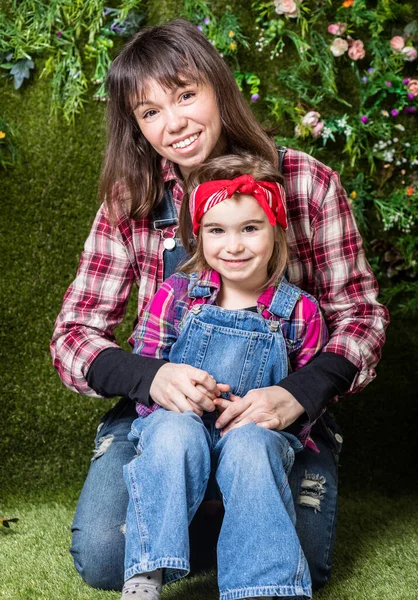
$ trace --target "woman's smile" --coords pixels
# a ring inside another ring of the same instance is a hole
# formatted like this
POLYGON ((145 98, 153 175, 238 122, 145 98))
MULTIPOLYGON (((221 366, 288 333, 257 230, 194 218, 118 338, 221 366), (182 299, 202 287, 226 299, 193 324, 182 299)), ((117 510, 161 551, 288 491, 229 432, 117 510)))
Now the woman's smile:
POLYGON ((174 149, 179 150, 185 150, 192 151, 195 147, 198 144, 194 144, 195 140, 196 142, 200 135, 200 132, 198 132, 173 143, 171 145, 174 149))
POLYGON ((159 155, 177 164, 183 176, 187 176, 193 168, 199 165, 212 155, 219 144, 222 137, 222 124, 214 90, 209 83, 186 83, 182 86, 171 89, 164 89, 157 81, 153 80, 147 85, 146 96, 134 111, 135 117, 143 135, 159 155))

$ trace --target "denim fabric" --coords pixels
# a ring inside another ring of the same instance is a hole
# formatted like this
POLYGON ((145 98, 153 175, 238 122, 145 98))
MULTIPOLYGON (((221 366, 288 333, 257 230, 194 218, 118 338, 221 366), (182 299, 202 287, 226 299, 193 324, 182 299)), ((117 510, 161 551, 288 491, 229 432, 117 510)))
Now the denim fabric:
MULTIPOLYGON (((311 584, 309 570, 295 530, 295 513, 287 476, 294 461, 294 451, 302 450, 302 444, 290 433, 266 430, 251 424, 230 432, 222 438, 213 426, 217 415, 207 415, 208 428, 192 411, 181 415, 161 409, 152 415, 134 420, 130 437, 137 445, 139 456, 123 469, 130 497, 126 525, 127 541, 125 559, 125 580, 138 573, 164 568, 164 583, 186 576, 190 569, 188 527, 204 496, 208 485, 212 461, 214 475, 221 491, 225 512, 218 543, 218 579, 222 600, 255 596, 280 596, 311 597, 311 584)), ((282 332, 277 321, 268 321, 259 314, 243 310, 226 310, 216 305, 197 305, 186 316, 178 338, 170 353, 170 361, 189 364, 210 372, 216 380, 230 383, 232 393, 244 396, 250 389, 272 385, 288 374, 287 350, 282 332)), ((268 311, 278 317, 289 318, 301 292, 289 284, 281 284, 273 298, 268 311)), ((212 292, 205 287, 196 285, 191 281, 194 298, 206 296, 212 292)))
POLYGON ((188 526, 202 501, 212 470, 221 492, 225 513, 218 543, 218 577, 221 600, 230 600, 255 596, 290 596, 298 598, 311 598, 311 584, 309 570, 294 527, 295 517, 292 496, 287 481, 287 476, 294 462, 294 447, 298 450, 302 447, 299 441, 290 434, 263 429, 252 423, 231 431, 222 438, 214 426, 216 414, 206 415, 203 420, 192 412, 176 413, 162 409, 145 418, 139 418, 134 421, 130 437, 137 445, 139 455, 123 469, 130 495, 126 525, 127 542, 125 566, 125 579, 139 573, 164 567, 164 584, 186 575, 190 569, 188 526))
MULTIPOLYGON (((243 397, 250 389, 272 386, 288 375, 288 361, 286 347, 282 331, 277 321, 269 321, 259 314, 243 310, 227 310, 217 306, 196 304, 187 315, 182 325, 178 339, 172 346, 169 357, 171 362, 188 364, 207 371, 219 382, 230 384, 232 393, 243 397)), ((282 283, 273 297, 269 311, 278 317, 289 318, 300 293, 298 289, 288 283, 282 283)), ((195 298, 211 295, 209 288, 193 286, 193 280, 191 284, 195 298)))
MULTIPOLYGON (((152 215, 154 227, 157 230, 161 231, 165 238, 172 237, 173 233, 169 234, 164 234, 164 229, 169 228, 171 229, 177 225, 178 219, 172 196, 172 192, 166 188, 163 198, 152 215)), ((172 250, 165 249, 163 254, 164 268, 163 276, 165 280, 178 269, 179 265, 187 259, 188 255, 179 238, 174 237, 176 245, 172 250)))
MULTIPOLYGON (((125 528, 128 500, 128 494, 123 477, 123 466, 132 461, 136 454, 134 444, 127 439, 133 421, 137 416, 134 403, 123 397, 104 417, 100 431, 96 438, 96 447, 101 447, 100 439, 113 438, 112 443, 105 452, 93 459, 79 499, 72 529, 73 534, 71 551, 76 569, 88 584, 96 588, 121 591, 124 582, 125 528)), ((332 554, 335 540, 337 507, 338 455, 342 445, 336 441, 335 434, 340 432, 329 413, 325 414, 313 428, 312 436, 320 451, 320 455, 310 451, 296 453, 295 461, 289 476, 289 482, 293 495, 296 514, 296 530, 309 566, 313 589, 318 589, 328 582, 331 576, 332 554), (324 492, 319 512, 298 503, 302 483, 307 473, 326 480, 324 492)))

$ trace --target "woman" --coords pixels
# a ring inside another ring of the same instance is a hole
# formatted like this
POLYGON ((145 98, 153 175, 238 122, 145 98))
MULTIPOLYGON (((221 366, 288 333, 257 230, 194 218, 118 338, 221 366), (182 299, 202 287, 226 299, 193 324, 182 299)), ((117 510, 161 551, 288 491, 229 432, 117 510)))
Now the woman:
MULTIPOLYGON (((322 353, 306 366, 283 379, 278 386, 263 388, 228 407, 219 418, 220 426, 231 428, 256 420, 259 413, 268 414, 273 428, 285 429, 303 414, 312 422, 335 396, 363 388, 374 376, 374 368, 379 360, 388 318, 386 309, 377 303, 377 284, 364 255, 361 241, 347 199, 335 172, 301 152, 277 148, 254 118, 236 86, 234 78, 214 48, 194 26, 179 19, 165 25, 141 30, 122 50, 112 65, 108 79, 109 103, 109 141, 100 185, 103 201, 82 254, 77 277, 67 291, 52 341, 53 361, 64 383, 71 389, 92 396, 125 396, 99 425, 94 457, 79 501, 73 525, 72 552, 77 570, 91 586, 107 589, 121 589, 123 583, 124 523, 128 498, 123 479, 122 467, 133 459, 135 448, 126 438, 135 415, 135 401, 148 405, 151 400, 165 407, 175 405, 180 412, 188 406, 188 397, 210 412, 216 385, 204 371, 128 353, 117 347, 112 331, 122 321, 133 284, 138 285, 138 316, 163 281, 173 272, 185 255, 176 236, 177 218, 183 195, 182 181, 191 170, 212 155, 249 151, 281 167, 286 192, 288 227, 287 236, 291 254, 287 279, 319 299, 331 336, 322 353)), ((314 590, 329 581, 335 532, 337 488, 337 461, 342 439, 334 422, 329 416, 320 418, 312 434, 320 453, 299 452, 289 478, 295 504, 298 535, 309 565, 314 590)))

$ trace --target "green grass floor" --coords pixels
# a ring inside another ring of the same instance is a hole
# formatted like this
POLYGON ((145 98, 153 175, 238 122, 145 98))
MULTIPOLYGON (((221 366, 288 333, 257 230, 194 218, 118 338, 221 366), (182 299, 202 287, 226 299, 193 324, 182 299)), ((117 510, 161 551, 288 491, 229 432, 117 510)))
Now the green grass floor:
MULTIPOLYGON (((340 504, 340 517, 333 580, 326 588, 313 596, 319 600, 415 600, 418 596, 416 562, 418 547, 416 534, 417 508, 413 497, 408 495, 389 498, 376 493, 353 498, 342 498, 340 504)), ((0 570, 1 574, 0 597, 11 600, 110 600, 119 598, 121 594, 90 589, 76 574, 68 550, 70 539, 69 527, 74 510, 74 503, 66 500, 45 502, 41 498, 36 502, 29 502, 23 498, 10 509, 21 518, 20 522, 11 529, 0 531, 0 570)), ((213 570, 187 578, 165 588, 163 595, 164 600, 213 600, 217 598, 216 576, 213 570)))

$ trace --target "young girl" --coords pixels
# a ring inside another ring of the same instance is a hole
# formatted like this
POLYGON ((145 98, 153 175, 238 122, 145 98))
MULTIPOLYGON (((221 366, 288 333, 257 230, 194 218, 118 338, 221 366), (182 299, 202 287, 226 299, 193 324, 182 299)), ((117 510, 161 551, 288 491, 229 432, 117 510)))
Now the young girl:
MULTIPOLYGON (((183 203, 180 215, 180 235, 191 256, 182 271, 168 278, 149 304, 133 335, 134 351, 144 356, 162 358, 178 363, 185 363, 206 371, 213 377, 224 397, 215 397, 212 404, 222 412, 232 403, 243 401, 257 389, 277 384, 292 370, 300 368, 318 353, 329 337, 317 302, 283 277, 287 259, 285 194, 278 171, 267 161, 248 155, 227 156, 207 161, 187 180, 191 199, 183 203), (189 243, 191 233, 196 237, 196 244, 189 243)), ((307 445, 314 446, 308 435, 309 427, 296 426, 293 431, 301 436, 299 440, 279 423, 265 425, 271 416, 262 412, 249 422, 245 411, 239 423, 221 430, 217 411, 205 412, 194 403, 190 411, 186 408, 136 405, 139 416, 133 423, 130 438, 137 446, 139 454, 124 470, 130 499, 126 524, 125 584, 122 598, 159 599, 161 585, 185 576, 189 570, 188 526, 204 497, 210 477, 215 478, 225 507, 225 514, 218 544, 218 574, 221 600, 254 597, 307 598, 311 596, 310 574, 295 529, 295 512, 286 476, 293 465, 294 454, 307 445)))

